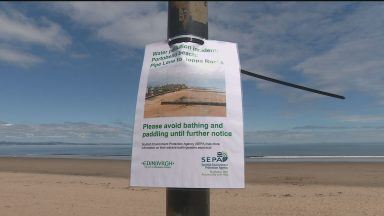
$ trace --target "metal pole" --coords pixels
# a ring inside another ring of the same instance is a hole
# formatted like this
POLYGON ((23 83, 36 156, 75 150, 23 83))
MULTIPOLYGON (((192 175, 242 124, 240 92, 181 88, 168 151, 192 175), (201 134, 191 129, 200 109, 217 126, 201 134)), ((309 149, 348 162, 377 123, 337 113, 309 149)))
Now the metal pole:
MULTIPOLYGON (((199 38, 208 39, 208 10, 206 1, 196 1, 198 2, 190 1, 170 1, 168 4, 168 39, 174 43, 181 42, 185 42, 189 38, 199 38), (180 38, 183 40, 178 40, 180 38)), ((201 41, 188 40, 191 42, 200 43, 201 41)))
MULTIPOLYGON (((200 44, 204 42, 198 38, 208 39, 208 10, 206 1, 195 2, 185 1, 170 1, 168 4, 168 39, 170 45, 182 42, 194 42, 200 44)), ((210 191, 206 188, 166 188, 166 216, 210 216, 210 191)))

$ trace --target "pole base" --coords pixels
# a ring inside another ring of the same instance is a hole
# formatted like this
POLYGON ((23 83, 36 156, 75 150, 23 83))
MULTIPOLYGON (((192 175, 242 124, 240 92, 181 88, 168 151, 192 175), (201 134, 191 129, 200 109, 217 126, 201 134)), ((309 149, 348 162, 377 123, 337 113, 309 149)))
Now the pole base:
POLYGON ((209 189, 191 188, 166 188, 166 216, 210 216, 210 194, 209 189))

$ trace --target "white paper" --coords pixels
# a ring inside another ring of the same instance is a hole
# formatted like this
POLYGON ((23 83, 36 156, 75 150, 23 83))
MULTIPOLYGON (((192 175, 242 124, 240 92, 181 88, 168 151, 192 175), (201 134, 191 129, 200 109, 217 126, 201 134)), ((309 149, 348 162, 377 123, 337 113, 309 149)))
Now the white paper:
POLYGON ((131 171, 131 186, 163 187, 202 188, 244 188, 244 151, 242 101, 239 58, 236 43, 206 40, 203 46, 192 43, 181 43, 171 46, 164 42, 150 44, 146 46, 138 93, 133 139, 131 171))

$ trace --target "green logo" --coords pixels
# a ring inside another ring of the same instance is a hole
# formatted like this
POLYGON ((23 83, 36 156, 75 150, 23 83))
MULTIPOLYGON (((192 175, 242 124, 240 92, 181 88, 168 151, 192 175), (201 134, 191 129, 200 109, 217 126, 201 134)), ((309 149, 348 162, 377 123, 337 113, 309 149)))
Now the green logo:
POLYGON ((226 162, 228 160, 228 156, 226 152, 222 151, 221 152, 217 152, 217 153, 216 157, 203 157, 201 158, 201 162, 205 163, 206 162, 226 162))
POLYGON ((171 168, 175 163, 172 161, 143 161, 142 164, 144 167, 145 168, 171 168))
POLYGON ((228 157, 227 153, 223 151, 221 152, 217 152, 217 157, 223 159, 220 161, 224 162, 227 161, 228 157))

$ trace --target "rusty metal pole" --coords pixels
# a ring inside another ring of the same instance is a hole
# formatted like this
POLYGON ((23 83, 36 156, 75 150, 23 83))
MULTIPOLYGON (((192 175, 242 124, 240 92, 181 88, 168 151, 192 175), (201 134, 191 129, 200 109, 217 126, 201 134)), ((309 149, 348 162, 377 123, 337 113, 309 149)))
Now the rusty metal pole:
MULTIPOLYGON (((168 42, 170 45, 182 42, 192 42, 200 44, 204 43, 202 39, 208 39, 208 10, 206 1, 193 2, 187 1, 170 1, 168 4, 168 42)), ((208 188, 166 188, 166 216, 210 216, 210 192, 208 188)))

